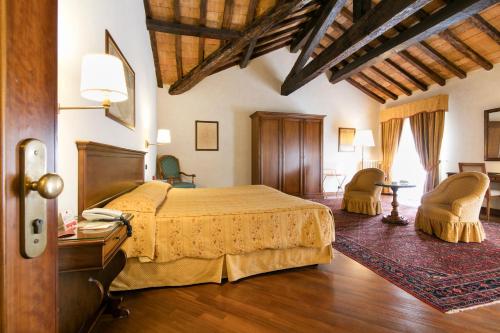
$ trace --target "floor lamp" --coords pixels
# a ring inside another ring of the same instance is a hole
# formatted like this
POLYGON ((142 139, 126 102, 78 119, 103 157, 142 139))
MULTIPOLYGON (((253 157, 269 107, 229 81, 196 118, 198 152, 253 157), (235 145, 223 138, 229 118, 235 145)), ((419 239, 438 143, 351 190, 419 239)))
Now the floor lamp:
POLYGON ((361 169, 364 169, 364 148, 367 147, 374 147, 375 145, 372 130, 368 129, 364 130, 357 130, 355 134, 354 143, 355 146, 361 146, 362 148, 362 160, 361 169))

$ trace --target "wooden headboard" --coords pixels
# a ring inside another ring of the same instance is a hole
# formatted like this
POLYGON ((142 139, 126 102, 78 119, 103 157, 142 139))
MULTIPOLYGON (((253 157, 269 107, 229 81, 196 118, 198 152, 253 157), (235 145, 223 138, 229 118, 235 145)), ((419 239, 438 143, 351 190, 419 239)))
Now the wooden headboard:
POLYGON ((78 153, 78 214, 87 208, 101 207, 115 198, 131 190, 144 182, 144 158, 145 152, 132 150, 94 142, 84 141, 76 142, 78 153))

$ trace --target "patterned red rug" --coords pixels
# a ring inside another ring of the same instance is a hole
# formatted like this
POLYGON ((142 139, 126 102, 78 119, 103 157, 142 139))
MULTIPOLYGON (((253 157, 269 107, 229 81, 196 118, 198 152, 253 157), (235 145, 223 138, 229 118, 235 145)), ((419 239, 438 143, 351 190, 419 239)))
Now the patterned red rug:
MULTIPOLYGON (((381 216, 370 217, 365 215, 344 212, 340 209, 340 199, 327 199, 323 200, 315 200, 330 207, 334 214, 336 238, 334 248, 355 260, 424 302, 445 313, 451 313, 500 301, 500 222, 483 222, 487 239, 481 243, 448 243, 414 229, 414 219, 417 208, 400 206, 400 212, 409 218, 410 224, 406 226, 390 225, 381 222, 381 216)), ((383 200, 383 212, 390 212, 390 203, 387 197, 383 200)))

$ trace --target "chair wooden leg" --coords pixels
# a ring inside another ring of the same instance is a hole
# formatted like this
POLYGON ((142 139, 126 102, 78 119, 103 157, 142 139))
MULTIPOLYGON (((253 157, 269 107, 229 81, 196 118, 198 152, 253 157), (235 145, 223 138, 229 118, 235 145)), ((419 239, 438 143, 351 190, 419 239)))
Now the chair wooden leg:
POLYGON ((487 199, 487 221, 490 221, 490 201, 491 201, 489 197, 487 199))

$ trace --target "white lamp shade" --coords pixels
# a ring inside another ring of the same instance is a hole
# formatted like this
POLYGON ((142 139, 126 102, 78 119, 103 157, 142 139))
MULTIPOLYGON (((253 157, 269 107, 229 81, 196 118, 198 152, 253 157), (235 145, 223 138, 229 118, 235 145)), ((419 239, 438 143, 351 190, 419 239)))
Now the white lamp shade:
POLYGON ((163 144, 170 143, 171 141, 171 137, 170 130, 166 129, 160 129, 158 130, 157 139, 157 143, 159 144, 163 144))
POLYGON ((121 60, 114 56, 103 54, 90 54, 83 57, 81 72, 81 96, 92 101, 102 102, 106 101, 113 102, 121 102, 127 100, 128 96, 124 70, 123 64, 121 60))
POLYGON ((372 130, 368 129, 364 130, 356 130, 354 141, 354 145, 359 146, 371 147, 375 146, 372 130))

